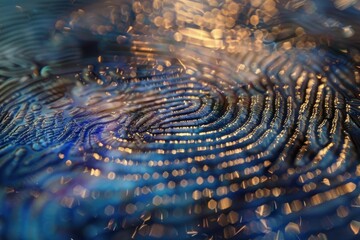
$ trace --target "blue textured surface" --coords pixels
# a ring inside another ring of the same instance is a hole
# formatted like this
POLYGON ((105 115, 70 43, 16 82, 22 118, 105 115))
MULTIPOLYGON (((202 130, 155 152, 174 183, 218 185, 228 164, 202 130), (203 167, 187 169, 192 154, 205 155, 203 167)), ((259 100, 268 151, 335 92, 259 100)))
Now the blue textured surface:
POLYGON ((251 17, 257 8, 248 1, 233 1, 240 6, 234 14, 225 3, 212 4, 199 1, 163 1, 161 7, 145 2, 98 1, 68 3, 38 0, 30 3, 6 1, 0 8, 0 225, 1 239, 297 239, 357 239, 360 228, 359 152, 360 142, 360 77, 358 69, 358 11, 355 5, 340 11, 331 4, 318 4, 314 14, 308 5, 293 8, 294 0, 285 5, 277 4, 279 15, 273 16, 273 21, 250 25, 251 17), (237 18, 233 25, 225 26, 221 36, 209 25, 197 26, 198 22, 177 23, 170 27, 155 17, 173 15, 177 18, 215 13, 216 8, 227 17, 237 18), (264 41, 258 46, 257 29, 264 30, 264 41), (350 36, 345 31, 350 23, 356 34, 350 36), (306 39, 299 35, 299 26, 308 34, 306 39), (247 39, 242 35, 244 30, 251 32, 247 39))

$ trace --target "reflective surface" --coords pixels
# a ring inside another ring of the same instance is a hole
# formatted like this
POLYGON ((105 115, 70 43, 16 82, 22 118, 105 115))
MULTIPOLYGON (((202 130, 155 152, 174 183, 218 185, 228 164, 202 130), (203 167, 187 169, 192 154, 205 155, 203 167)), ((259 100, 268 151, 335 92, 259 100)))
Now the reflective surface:
POLYGON ((3 239, 316 239, 357 239, 360 227, 359 210, 360 203, 359 186, 360 111, 359 84, 359 4, 355 1, 331 1, 322 4, 311 1, 132 1, 83 1, 68 2, 36 0, 30 3, 6 1, 1 7, 0 114, 0 167, 1 189, 0 232, 3 239))

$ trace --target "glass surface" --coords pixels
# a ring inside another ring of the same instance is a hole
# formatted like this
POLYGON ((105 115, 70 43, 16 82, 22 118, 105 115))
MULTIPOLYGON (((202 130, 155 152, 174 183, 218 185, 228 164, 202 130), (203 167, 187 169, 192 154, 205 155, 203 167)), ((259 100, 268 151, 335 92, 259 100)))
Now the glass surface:
POLYGON ((355 0, 310 1, 301 0, 203 0, 77 1, 43 0, 20 1, 0 0, 0 239, 212 239, 360 239, 360 190, 359 186, 360 164, 360 2, 355 0))

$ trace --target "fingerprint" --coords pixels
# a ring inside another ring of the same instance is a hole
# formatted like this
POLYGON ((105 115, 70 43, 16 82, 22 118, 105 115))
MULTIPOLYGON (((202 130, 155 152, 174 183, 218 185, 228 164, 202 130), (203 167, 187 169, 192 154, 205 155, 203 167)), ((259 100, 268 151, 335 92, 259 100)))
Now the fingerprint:
POLYGON ((0 180, 0 239, 205 239, 211 240, 222 239, 358 239, 360 228, 359 152, 360 144, 359 2, 338 0, 321 3, 314 1, 233 0, 227 1, 169 0, 139 1, 53 1, 37 0, 30 3, 6 1, 0 8, 0 180))

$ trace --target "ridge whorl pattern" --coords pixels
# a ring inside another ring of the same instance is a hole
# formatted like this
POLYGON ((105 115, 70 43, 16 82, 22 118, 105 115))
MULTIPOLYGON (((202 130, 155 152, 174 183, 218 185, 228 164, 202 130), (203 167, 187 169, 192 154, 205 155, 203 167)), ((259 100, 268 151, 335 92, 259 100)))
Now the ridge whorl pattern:
MULTIPOLYGON (((152 11, 145 1, 134 1, 131 11, 127 3, 114 6, 110 4, 99 10, 98 15, 87 9, 73 12, 72 33, 69 39, 84 45, 84 39, 76 39, 85 32, 93 37, 92 41, 102 52, 93 64, 88 65, 91 57, 82 55, 83 49, 74 44, 75 52, 69 49, 58 55, 62 63, 48 64, 52 71, 43 74, 20 64, 14 67, 10 61, 2 63, 0 71, 0 169, 1 189, 0 232, 3 239, 167 239, 171 238, 190 239, 331 239, 341 234, 348 239, 356 238, 360 228, 359 211, 360 198, 359 181, 359 73, 352 58, 321 45, 309 48, 289 47, 288 42, 277 42, 258 48, 256 37, 241 40, 233 48, 231 39, 218 42, 222 33, 187 27, 167 31, 166 12, 163 20, 151 15, 152 11), (115 9, 119 9, 123 17, 118 32, 106 26, 94 29, 91 20, 116 23, 115 9), (150 19, 154 25, 141 26, 150 19), (126 22, 134 26, 128 29, 123 28, 126 22), (108 20, 107 9, 113 9, 108 20), (114 32, 120 35, 112 39, 114 32)), ((230 11, 225 27, 232 28, 232 7, 222 5, 216 8, 230 11)), ((37 40, 31 40, 34 44, 25 55, 36 56, 37 40)), ((177 14, 178 19, 191 18, 180 6, 177 14)), ((254 2, 242 1, 249 14, 253 12, 254 2)), ((193 2, 190 11, 196 13, 203 7, 193 2)), ((172 8, 172 3, 165 2, 164 11, 172 8)), ((48 54, 58 54, 57 45, 48 54)), ((200 20, 194 19, 194 24, 203 24, 200 20)), ((248 29, 247 25, 239 34, 248 29)))

